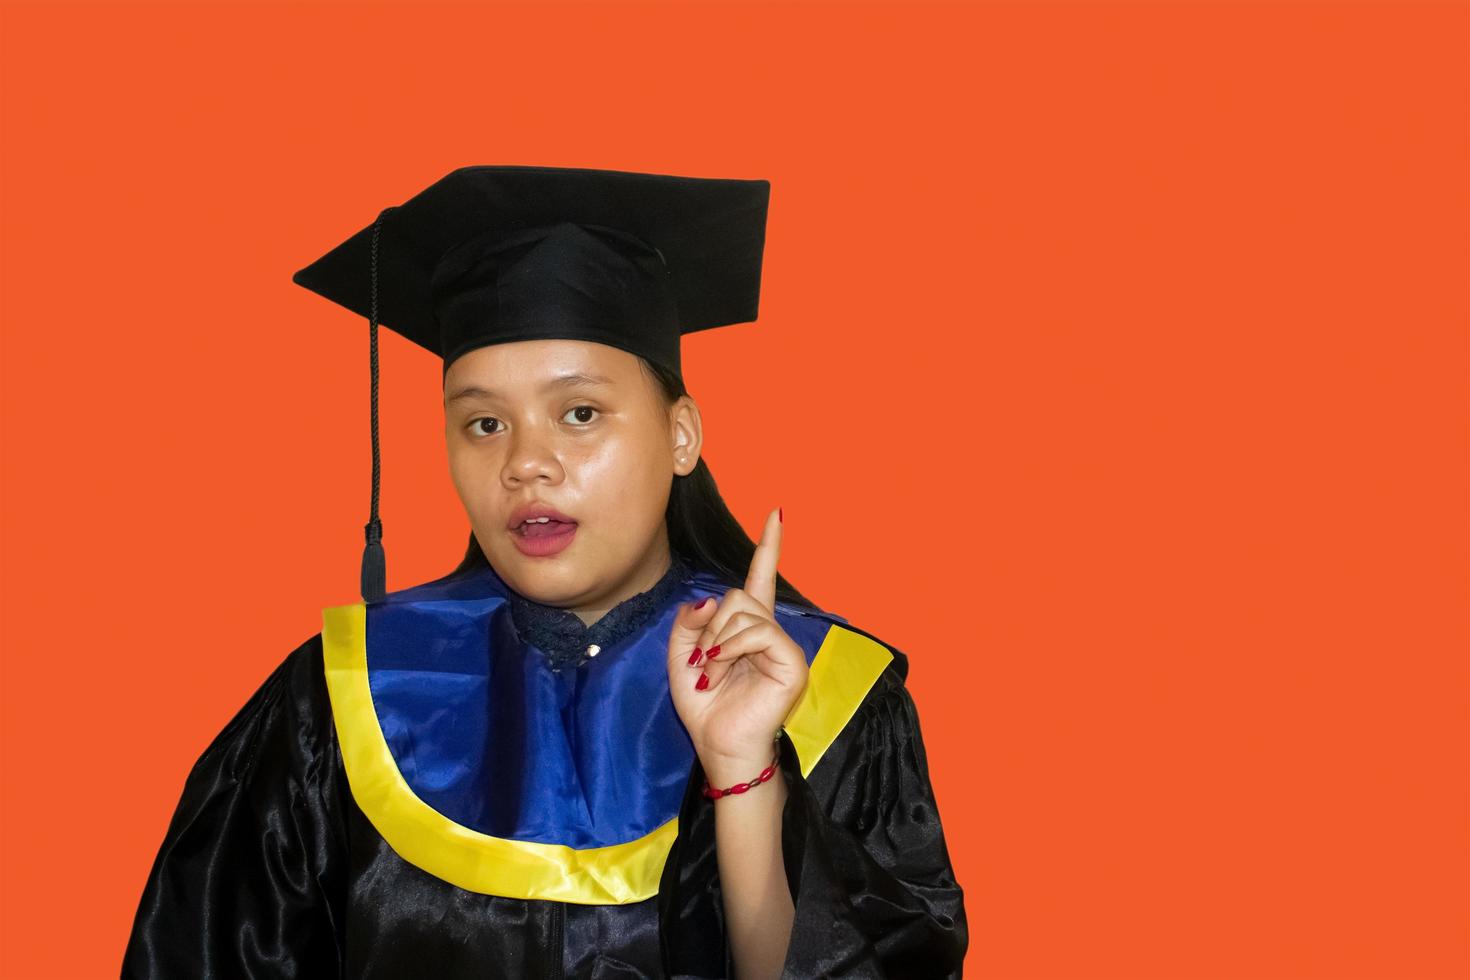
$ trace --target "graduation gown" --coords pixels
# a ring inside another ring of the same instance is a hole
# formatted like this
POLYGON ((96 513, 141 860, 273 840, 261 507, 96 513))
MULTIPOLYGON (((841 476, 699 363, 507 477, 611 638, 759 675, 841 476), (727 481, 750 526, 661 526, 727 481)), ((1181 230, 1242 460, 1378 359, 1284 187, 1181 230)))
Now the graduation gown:
MULTIPOLYGON (((729 588, 712 576, 676 562, 656 588, 625 601, 587 629, 569 612, 531 604, 484 566, 391 594, 382 602, 325 608, 322 628, 285 657, 194 763, 144 887, 121 968, 124 978, 733 977, 715 850, 715 802, 701 795, 704 773, 667 691, 666 640, 679 604, 729 588), (557 639, 603 641, 569 665, 557 639)), ((808 655, 809 683, 778 738, 780 773, 788 789, 781 830, 786 874, 796 910, 784 977, 960 977, 968 927, 931 786, 904 654, 834 614, 778 603, 776 619, 808 655)))

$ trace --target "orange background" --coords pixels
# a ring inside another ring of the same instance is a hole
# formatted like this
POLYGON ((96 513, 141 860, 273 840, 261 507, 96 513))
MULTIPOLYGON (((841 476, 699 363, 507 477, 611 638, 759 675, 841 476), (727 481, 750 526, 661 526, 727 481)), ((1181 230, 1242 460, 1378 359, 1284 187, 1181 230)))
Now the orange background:
MULTIPOLYGON (((3 91, 3 581, 0 974, 7 977, 115 976, 142 884, 192 761, 276 663, 320 627, 320 607, 354 601, 369 487, 367 322, 290 283, 291 272, 458 165, 515 162, 772 180, 760 321, 686 339, 686 375, 706 418, 709 460, 733 509, 753 531, 771 505, 786 509, 783 570, 800 590, 907 651, 939 803, 972 928, 967 975, 1002 978, 1423 978, 1467 977, 1467 214, 1467 5, 843 4, 439 6, 7 4, 0 39, 3 91)), ((386 330, 382 336, 383 506, 390 589, 438 577, 460 558, 469 526, 446 473, 437 361, 386 330)))

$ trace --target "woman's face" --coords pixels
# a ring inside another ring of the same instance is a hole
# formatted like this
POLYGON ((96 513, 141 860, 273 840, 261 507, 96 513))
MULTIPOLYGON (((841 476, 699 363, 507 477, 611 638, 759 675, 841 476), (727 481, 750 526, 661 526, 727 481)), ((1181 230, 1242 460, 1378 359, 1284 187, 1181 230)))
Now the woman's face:
POLYGON ((593 613, 588 622, 621 600, 651 587, 668 566, 669 552, 664 516, 674 476, 692 472, 701 449, 699 410, 687 395, 668 406, 657 381, 634 354, 596 342, 556 339, 502 343, 474 349, 455 359, 445 375, 446 442, 452 480, 469 516, 476 539, 498 575, 517 592, 539 602, 593 613), (528 510, 548 510, 566 521, 524 524, 528 510))

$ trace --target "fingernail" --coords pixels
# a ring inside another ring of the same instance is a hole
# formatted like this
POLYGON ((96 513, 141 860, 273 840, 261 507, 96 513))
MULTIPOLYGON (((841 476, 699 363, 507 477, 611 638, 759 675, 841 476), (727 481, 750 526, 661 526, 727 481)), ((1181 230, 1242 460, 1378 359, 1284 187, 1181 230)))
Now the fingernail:
POLYGON ((784 515, 783 508, 778 507, 778 523, 784 523, 784 515))
POLYGON ((717 656, 721 646, 717 643, 714 647, 710 648, 706 655, 709 659, 713 659, 717 656))
POLYGON ((698 664, 701 659, 701 650, 697 645, 688 659, 688 664, 692 666, 698 664))
POLYGON ((694 609, 698 609, 708 602, 709 597, 707 596, 694 605, 694 609))
POLYGON ((702 672, 695 685, 695 690, 703 690, 707 688, 710 679, 706 673, 702 672))

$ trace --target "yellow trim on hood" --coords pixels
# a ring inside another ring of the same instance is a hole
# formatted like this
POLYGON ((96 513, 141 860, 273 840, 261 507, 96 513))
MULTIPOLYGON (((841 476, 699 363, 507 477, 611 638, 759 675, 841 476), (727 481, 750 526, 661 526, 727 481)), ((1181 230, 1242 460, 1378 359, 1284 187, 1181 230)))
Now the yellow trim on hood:
MULTIPOLYGON (((453 821, 424 802, 410 788, 395 763, 373 705, 368 676, 365 605, 361 602, 324 609, 322 634, 326 677, 343 761, 353 797, 368 819, 399 856, 423 870, 468 891, 525 899, 555 900, 583 904, 626 904, 655 896, 670 848, 677 835, 677 816, 642 837, 624 843, 583 849, 485 835, 453 821)), ((893 655, 883 644, 833 623, 812 663, 807 686, 784 724, 806 777, 848 722, 893 655)))

